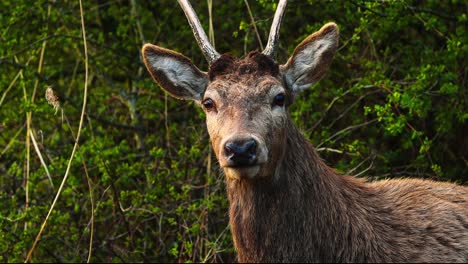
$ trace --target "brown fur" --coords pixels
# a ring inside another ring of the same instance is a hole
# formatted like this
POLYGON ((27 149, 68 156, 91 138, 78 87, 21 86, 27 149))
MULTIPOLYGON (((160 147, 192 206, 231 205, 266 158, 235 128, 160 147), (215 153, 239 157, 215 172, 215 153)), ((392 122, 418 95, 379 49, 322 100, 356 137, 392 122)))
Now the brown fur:
POLYGON ((254 52, 241 60, 225 54, 212 64, 208 74, 201 72, 186 58, 179 54, 148 44, 142 49, 146 64, 156 82, 172 95, 202 103, 209 98, 213 106, 206 110, 207 126, 213 148, 218 160, 226 175, 227 193, 230 204, 229 215, 234 242, 240 262, 468 262, 468 188, 452 184, 421 180, 392 180, 368 183, 352 177, 338 175, 320 159, 313 147, 300 133, 287 113, 287 108, 298 92, 307 88, 322 77, 330 64, 338 43, 338 27, 330 22, 301 43, 286 64, 279 66, 267 56, 254 52), (255 139, 258 145, 256 149, 257 163, 247 167, 230 167, 223 152, 226 140, 255 139), (274 100, 279 93, 286 95, 286 104, 276 105, 274 100))
MULTIPOLYGON (((254 129, 265 135, 266 144, 272 147, 269 158, 278 167, 279 175, 266 175, 256 180, 226 178, 227 190, 230 203, 230 223, 235 244, 240 262, 468 262, 468 189, 464 187, 446 183, 418 180, 396 180, 367 183, 352 177, 338 175, 321 160, 310 143, 300 134, 288 116, 279 122, 271 119, 259 105, 272 84, 281 84, 281 77, 267 74, 249 57, 242 61, 226 56, 223 62, 211 68, 209 74, 216 81, 209 85, 208 90, 216 90, 221 96, 216 101, 221 104, 220 109, 227 109, 217 114, 218 121, 208 126, 215 153, 220 153, 220 140, 230 133, 242 133, 254 129), (248 65, 252 71, 248 74, 242 74, 242 65, 248 65)), ((266 171, 275 170, 270 167, 266 171)))
POLYGON ((321 161, 314 149, 288 120, 290 129, 287 136, 286 154, 282 163, 281 175, 277 180, 263 179, 255 182, 227 180, 228 194, 230 205, 230 221, 234 239, 240 262, 466 262, 468 258, 468 191, 466 187, 420 180, 393 180, 367 184, 356 178, 338 175, 321 161))
POLYGON ((246 58, 242 60, 238 60, 238 59, 229 54, 224 54, 210 66, 210 69, 208 73, 210 81, 212 81, 217 77, 229 74, 230 75, 236 75, 238 76, 247 74, 255 76, 259 76, 268 74, 276 77, 279 73, 279 68, 278 64, 274 62, 270 57, 258 52, 254 51, 250 52, 246 58))

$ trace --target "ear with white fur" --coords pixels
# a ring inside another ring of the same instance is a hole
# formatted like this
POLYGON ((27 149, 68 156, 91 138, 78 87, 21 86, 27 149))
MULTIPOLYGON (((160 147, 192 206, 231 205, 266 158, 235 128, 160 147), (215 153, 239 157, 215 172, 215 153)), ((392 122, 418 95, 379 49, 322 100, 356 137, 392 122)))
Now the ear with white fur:
POLYGON ((145 65, 153 78, 163 89, 176 98, 193 100, 199 102, 201 101, 204 92, 208 83, 208 79, 207 74, 201 71, 185 56, 179 53, 150 44, 145 44, 142 50, 145 65))
POLYGON ((293 54, 285 65, 280 66, 281 71, 286 84, 295 94, 309 87, 321 79, 328 69, 333 58, 338 45, 339 34, 338 27, 335 23, 327 23, 317 32, 316 32, 305 39, 297 46, 293 54))

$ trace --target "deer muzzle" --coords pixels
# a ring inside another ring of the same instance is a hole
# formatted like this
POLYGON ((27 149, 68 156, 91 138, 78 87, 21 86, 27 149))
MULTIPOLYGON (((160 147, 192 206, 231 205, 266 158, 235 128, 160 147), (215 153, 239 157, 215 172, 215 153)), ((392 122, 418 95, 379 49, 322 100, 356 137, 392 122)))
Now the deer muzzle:
POLYGON ((237 179, 244 178, 253 179, 258 173, 261 167, 266 161, 266 151, 263 142, 255 136, 249 135, 240 136, 236 135, 228 138, 222 142, 220 152, 219 159, 221 167, 225 170, 226 176, 237 179))
POLYGON ((250 166, 254 165, 257 161, 257 146, 258 144, 256 140, 252 138, 248 138, 250 139, 234 140, 225 142, 224 147, 224 157, 227 161, 229 167, 239 167, 250 166))

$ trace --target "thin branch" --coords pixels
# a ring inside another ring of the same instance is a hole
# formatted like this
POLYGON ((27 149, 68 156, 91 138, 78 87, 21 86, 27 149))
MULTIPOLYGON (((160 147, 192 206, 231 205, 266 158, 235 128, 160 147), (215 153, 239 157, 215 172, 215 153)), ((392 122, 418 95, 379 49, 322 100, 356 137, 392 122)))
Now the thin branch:
POLYGON ((336 122, 342 118, 357 104, 363 99, 367 96, 381 91, 379 90, 373 90, 375 91, 368 92, 362 95, 354 102, 348 107, 335 119, 334 119, 328 127, 329 128, 333 126, 336 122))
MULTIPOLYGON (((219 236, 218 236, 208 252, 204 258, 202 262, 205 263, 206 263, 211 256, 212 254, 212 252, 215 246, 227 230, 229 230, 230 226, 228 224, 225 229, 221 232, 219 236)), ((213 254, 213 255, 220 252, 222 251, 215 251, 213 254)))
POLYGON ((209 40, 214 49, 215 47, 216 49, 215 45, 215 41, 214 32, 213 24, 212 7, 212 0, 207 0, 208 4, 209 22, 209 40))
POLYGON ((311 128, 307 130, 307 133, 309 133, 315 130, 318 125, 324 120, 324 118, 330 110, 337 100, 349 93, 352 90, 347 90, 342 94, 333 98, 333 99, 329 104, 324 112, 322 116, 311 128))
POLYGON ((264 47, 261 39, 257 28, 256 23, 252 14, 250 7, 248 3, 248 0, 244 0, 244 2, 247 8, 250 20, 252 25, 261 49, 262 51, 264 48, 264 47))
POLYGON ((146 40, 143 33, 141 22, 138 16, 138 13, 136 9, 137 3, 136 5, 136 0, 131 0, 131 14, 134 18, 136 22, 137 30, 141 43, 143 46, 146 42, 146 40))
POLYGON ((439 17, 442 18, 453 21, 457 21, 457 17, 453 16, 452 16, 438 12, 435 11, 431 9, 416 7, 411 6, 407 6, 407 8, 415 13, 417 12, 424 13, 428 13, 439 17))
POLYGON ((369 8, 364 5, 354 2, 356 1, 351 1, 352 4, 360 8, 362 8, 382 17, 387 17, 387 15, 383 13, 373 10, 369 8))
POLYGON ((85 113, 87 100, 88 78, 88 57, 85 26, 84 19, 82 1, 80 0, 80 10, 81 22, 83 34, 84 49, 85 61, 85 77, 83 101, 83 105, 77 135, 73 149, 70 157, 64 177, 58 191, 46 217, 43 223, 39 232, 36 237, 34 242, 30 250, 27 255, 25 262, 29 262, 36 246, 44 229, 49 218, 56 204, 67 179, 71 168, 71 164, 78 146, 78 144, 81 133, 82 126, 84 122, 85 113))
POLYGON ((33 133, 30 133, 30 136, 33 143, 34 149, 35 147, 36 153, 37 153, 41 163, 44 168, 44 169, 53 189, 55 189, 55 187, 53 183, 52 178, 48 169, 47 165, 44 160, 42 154, 34 137, 33 133))
MULTIPOLYGON (((362 161, 356 166, 350 170, 345 174, 350 175, 358 168, 368 160, 371 158, 372 158, 372 162, 370 163, 373 163, 373 161, 375 158, 375 154, 376 153, 372 152, 371 153, 367 158, 362 161)), ((362 173, 360 172, 358 175, 359 175, 362 173)))
POLYGON ((86 164, 83 157, 82 162, 85 173, 89 189, 89 193, 91 202, 91 216, 90 225, 91 223, 90 230, 90 237, 88 255, 87 259, 87 263, 90 263, 92 254, 92 249, 94 233, 94 209, 95 211, 94 205, 94 201, 93 190, 86 164))
POLYGON ((371 163, 367 168, 355 175, 354 176, 354 177, 358 177, 366 172, 372 168, 373 166, 374 158, 373 160, 372 158, 371 163))
MULTIPOLYGON (((46 36, 37 40, 33 42, 13 53, 11 53, 6 56, 0 58, 0 64, 6 63, 14 65, 15 64, 7 60, 8 57, 14 57, 17 55, 30 50, 39 43, 49 40, 54 39, 64 38, 68 38, 79 41, 83 39, 79 36, 75 36, 66 34, 52 34, 47 36, 46 36)), ((117 49, 108 44, 104 44, 92 39, 87 39, 88 43, 100 48, 106 49, 112 51, 112 54, 115 54, 116 57, 125 57, 130 60, 134 58, 130 53, 122 52, 122 50, 117 49)), ((21 64, 15 66, 21 66, 21 64)))
POLYGON ((319 152, 324 151, 332 152, 341 154, 345 153, 341 150, 331 148, 327 148, 326 147, 322 148, 318 148, 315 150, 319 152))
POLYGON ((26 126, 26 122, 16 133, 10 140, 8 144, 5 147, 0 154, 0 157, 2 157, 8 150, 13 144, 16 139, 21 133, 25 127, 26 126))
POLYGON ((377 118, 371 120, 360 124, 346 127, 346 128, 339 131, 334 134, 316 146, 319 148, 325 143, 340 135, 351 131, 359 128, 370 124, 378 120, 377 118))
POLYGON ((21 76, 22 70, 19 70, 17 74, 14 78, 10 83, 8 87, 4 92, 2 95, 2 97, 0 99, 0 108, 6 96, 11 89, 14 85, 19 77, 21 76))
MULTIPOLYGON (((30 165, 30 138, 32 135, 31 129, 32 117, 32 112, 28 111, 26 114, 26 128, 27 126, 26 135, 27 160, 26 169, 26 180, 25 184, 26 196, 26 200, 25 209, 28 210, 29 200, 29 187, 30 165)), ((37 72, 37 74, 41 74, 44 58, 45 51, 47 44, 47 40, 43 40, 42 44, 37 72)), ((31 97, 31 104, 34 104, 35 96, 39 82, 39 78, 36 77, 35 80, 33 90, 31 97)), ((50 18, 51 6, 49 3, 48 7, 47 18, 50 18)), ((24 92, 24 97, 26 103, 27 101, 26 90, 27 89, 23 88, 24 92)), ((25 231, 27 228, 27 221, 25 224, 25 231)), ((21 75, 22 77, 22 72, 21 75)))

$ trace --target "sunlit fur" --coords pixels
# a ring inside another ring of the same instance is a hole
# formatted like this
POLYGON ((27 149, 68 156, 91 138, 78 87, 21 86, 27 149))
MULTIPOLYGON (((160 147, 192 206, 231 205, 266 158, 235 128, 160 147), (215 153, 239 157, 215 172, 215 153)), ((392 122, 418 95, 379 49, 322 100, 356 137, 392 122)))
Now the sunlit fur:
POLYGON ((426 180, 391 180, 367 183, 363 180, 337 174, 321 160, 314 148, 297 129, 287 113, 288 107, 300 91, 309 87, 323 76, 331 62, 338 45, 338 27, 330 22, 299 44, 286 64, 280 66, 268 57, 256 52, 251 53, 243 60, 225 54, 212 64, 208 73, 201 72, 183 55, 148 44, 143 50, 146 65, 157 83, 174 96, 201 102, 209 97, 214 101, 214 107, 206 110, 207 126, 215 153, 226 176, 227 193, 230 204, 229 217, 234 243, 240 262, 468 262, 468 188, 448 183, 442 183, 426 180), (255 138, 258 143, 257 151, 258 161, 254 166, 239 168, 228 167, 223 154, 223 143, 232 138, 255 138), (273 104, 274 95, 285 92, 286 100, 284 107, 273 104), (179 75, 170 74, 179 70, 170 68, 179 64, 189 71, 179 75), (164 63, 150 63, 161 59, 156 57, 162 57, 164 63))
POLYGON ((368 184, 361 180, 346 176, 339 176, 321 160, 312 146, 295 127, 285 108, 271 106, 275 94, 285 92, 291 101, 291 89, 284 85, 280 75, 259 74, 249 57, 243 61, 234 60, 235 66, 217 76, 209 72, 212 80, 203 96, 212 98, 216 103, 217 112, 207 112, 207 125, 214 150, 223 168, 222 146, 225 139, 248 134, 260 139, 268 154, 259 171, 242 171, 225 167, 227 190, 230 203, 230 221, 236 249, 240 262, 466 262, 468 255, 468 188, 449 184, 418 180, 401 180, 385 181, 368 184), (238 73, 244 64, 251 65, 247 75, 238 73))

